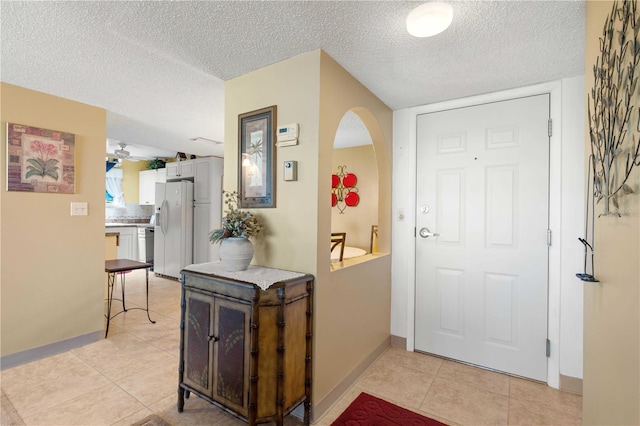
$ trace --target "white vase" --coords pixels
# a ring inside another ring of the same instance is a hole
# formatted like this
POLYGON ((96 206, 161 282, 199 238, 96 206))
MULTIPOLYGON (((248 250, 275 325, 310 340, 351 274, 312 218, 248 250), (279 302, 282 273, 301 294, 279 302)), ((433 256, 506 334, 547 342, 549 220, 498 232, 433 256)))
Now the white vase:
POLYGON ((231 272, 236 271, 242 271, 247 269, 253 257, 254 251, 252 243, 246 238, 237 238, 231 237, 223 239, 219 252, 223 268, 227 271, 231 272))

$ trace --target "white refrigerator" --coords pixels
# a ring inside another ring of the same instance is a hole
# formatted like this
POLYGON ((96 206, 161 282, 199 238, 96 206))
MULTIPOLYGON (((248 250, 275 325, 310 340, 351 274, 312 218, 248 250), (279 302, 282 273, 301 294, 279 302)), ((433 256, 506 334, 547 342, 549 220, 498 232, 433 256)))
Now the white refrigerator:
POLYGON ((180 271, 186 266, 192 264, 193 242, 193 214, 194 210, 193 191, 193 182, 187 181, 173 181, 175 182, 156 183, 155 192, 154 261, 154 272, 163 275, 180 279, 180 271))

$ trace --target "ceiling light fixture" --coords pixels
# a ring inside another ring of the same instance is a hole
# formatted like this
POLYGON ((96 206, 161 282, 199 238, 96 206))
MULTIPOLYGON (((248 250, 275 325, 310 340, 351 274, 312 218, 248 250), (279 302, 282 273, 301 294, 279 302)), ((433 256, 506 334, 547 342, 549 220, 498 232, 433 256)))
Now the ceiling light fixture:
POLYGON ((413 37, 428 37, 433 36, 442 32, 448 28, 452 22, 453 16, 453 9, 450 4, 442 2, 430 2, 419 6, 410 12, 406 21, 407 30, 413 37))
POLYGON ((211 139, 200 137, 196 137, 194 138, 190 138, 191 141, 200 142, 212 143, 216 145, 222 144, 223 142, 216 141, 211 139))
POLYGON ((114 152, 118 159, 125 159, 129 157, 130 156, 130 152, 124 149, 126 146, 127 145, 123 143, 119 143, 120 149, 115 150, 114 152))

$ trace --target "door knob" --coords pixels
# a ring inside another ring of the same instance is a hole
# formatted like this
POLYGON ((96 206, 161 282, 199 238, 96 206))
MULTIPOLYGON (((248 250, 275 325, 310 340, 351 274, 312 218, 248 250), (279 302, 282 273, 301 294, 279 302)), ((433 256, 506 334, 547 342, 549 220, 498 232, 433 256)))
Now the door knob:
POLYGON ((422 238, 435 237, 441 235, 438 233, 434 233, 430 232, 428 228, 424 227, 420 229, 419 233, 422 238))

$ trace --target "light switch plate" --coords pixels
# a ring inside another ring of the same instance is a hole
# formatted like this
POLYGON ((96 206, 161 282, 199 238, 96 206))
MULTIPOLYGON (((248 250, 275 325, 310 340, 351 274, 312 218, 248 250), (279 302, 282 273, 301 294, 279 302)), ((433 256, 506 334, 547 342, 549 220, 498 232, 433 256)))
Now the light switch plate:
POLYGON ((87 216, 88 214, 88 203, 86 202, 71 202, 71 213, 70 211, 71 216, 87 216))

